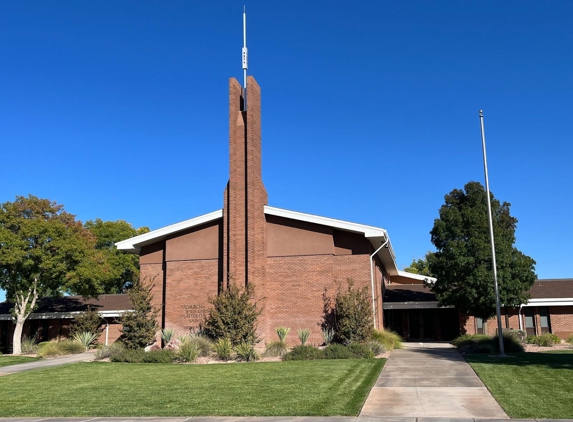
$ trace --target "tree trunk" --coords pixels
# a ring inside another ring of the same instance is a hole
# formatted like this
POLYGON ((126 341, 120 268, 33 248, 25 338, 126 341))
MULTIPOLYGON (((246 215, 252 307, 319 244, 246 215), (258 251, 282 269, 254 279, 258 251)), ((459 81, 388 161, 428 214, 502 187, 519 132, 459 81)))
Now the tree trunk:
POLYGON ((13 337, 13 355, 20 355, 21 353, 21 347, 22 333, 25 320, 25 319, 18 316, 16 320, 16 324, 13 337))

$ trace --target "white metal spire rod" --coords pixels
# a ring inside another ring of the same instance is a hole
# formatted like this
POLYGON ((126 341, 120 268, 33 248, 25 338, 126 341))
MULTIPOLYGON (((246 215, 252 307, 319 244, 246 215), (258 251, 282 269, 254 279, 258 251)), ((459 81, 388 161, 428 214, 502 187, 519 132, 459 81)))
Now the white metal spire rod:
POLYGON ((243 38, 242 59, 242 67, 244 75, 244 87, 246 90, 247 84, 247 80, 248 58, 248 53, 246 45, 246 8, 244 5, 243 22, 243 38))
POLYGON ((499 294, 497 274, 495 249, 493 225, 491 204, 490 195, 488 173, 486 150, 485 135, 483 114, 483 110, 479 110, 479 115, 481 127, 482 147, 483 151, 484 167, 486 189, 490 235, 492 254, 492 260, 494 283, 496 302, 497 323, 500 353, 500 356, 505 356, 501 319, 501 315, 499 294))

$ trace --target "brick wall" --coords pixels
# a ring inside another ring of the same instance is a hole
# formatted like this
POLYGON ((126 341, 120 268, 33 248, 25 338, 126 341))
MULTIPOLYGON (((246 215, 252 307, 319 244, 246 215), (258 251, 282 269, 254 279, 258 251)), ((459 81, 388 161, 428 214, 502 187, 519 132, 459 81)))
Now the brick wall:
POLYGON ((563 339, 568 339, 573 333, 573 306, 562 306, 558 307, 557 306, 553 307, 549 307, 551 331, 558 336, 563 339))

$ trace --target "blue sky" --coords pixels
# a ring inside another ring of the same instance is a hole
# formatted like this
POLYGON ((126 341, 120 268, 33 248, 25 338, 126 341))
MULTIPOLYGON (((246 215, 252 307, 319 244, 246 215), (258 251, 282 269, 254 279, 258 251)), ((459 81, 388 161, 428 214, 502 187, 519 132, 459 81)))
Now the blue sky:
MULTIPOLYGON (((517 247, 536 260, 539 278, 572 277, 573 134, 573 1, 456 1, 275 2, 247 0, 249 71, 262 87, 263 125, 263 174, 270 205, 382 227, 389 231, 400 269, 432 248, 429 233, 445 194, 471 180, 484 181, 478 111, 484 109, 491 188, 497 198, 512 203, 512 214, 518 218, 517 247)), ((3 161, 0 167, 0 202, 30 194, 55 200, 80 219, 126 220, 138 227, 160 228, 222 207, 223 190, 228 177, 228 77, 242 78, 241 63, 243 1, 90 1, 5 1, 0 18, 0 134, 3 161)))

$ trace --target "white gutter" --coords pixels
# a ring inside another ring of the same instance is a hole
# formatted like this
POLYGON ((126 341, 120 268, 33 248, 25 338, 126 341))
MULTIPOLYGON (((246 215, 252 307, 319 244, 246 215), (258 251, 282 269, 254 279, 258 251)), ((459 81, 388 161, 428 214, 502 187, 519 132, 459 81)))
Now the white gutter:
MULTIPOLYGON (((27 318, 31 320, 38 319, 69 319, 73 318, 78 315, 83 313, 83 311, 75 311, 71 312, 61 312, 39 313, 33 313, 27 318)), ((99 315, 103 318, 110 317, 120 317, 125 312, 130 312, 133 310, 111 310, 109 311, 99 311, 99 315)), ((0 314, 0 320, 13 320, 12 314, 0 314)))
POLYGON ((519 307, 518 312, 518 314, 519 330, 523 331, 523 325, 521 313, 523 305, 522 303, 519 307))
POLYGON ((375 296, 374 281, 373 258, 382 248, 388 244, 389 240, 387 233, 385 234, 386 240, 382 244, 370 257, 370 272, 371 284, 372 298, 373 320, 373 324, 375 329, 377 328, 376 319, 376 305, 375 307, 376 301, 375 296))
POLYGON ((109 336, 109 323, 106 319, 105 337, 105 346, 109 345, 108 344, 109 336))

